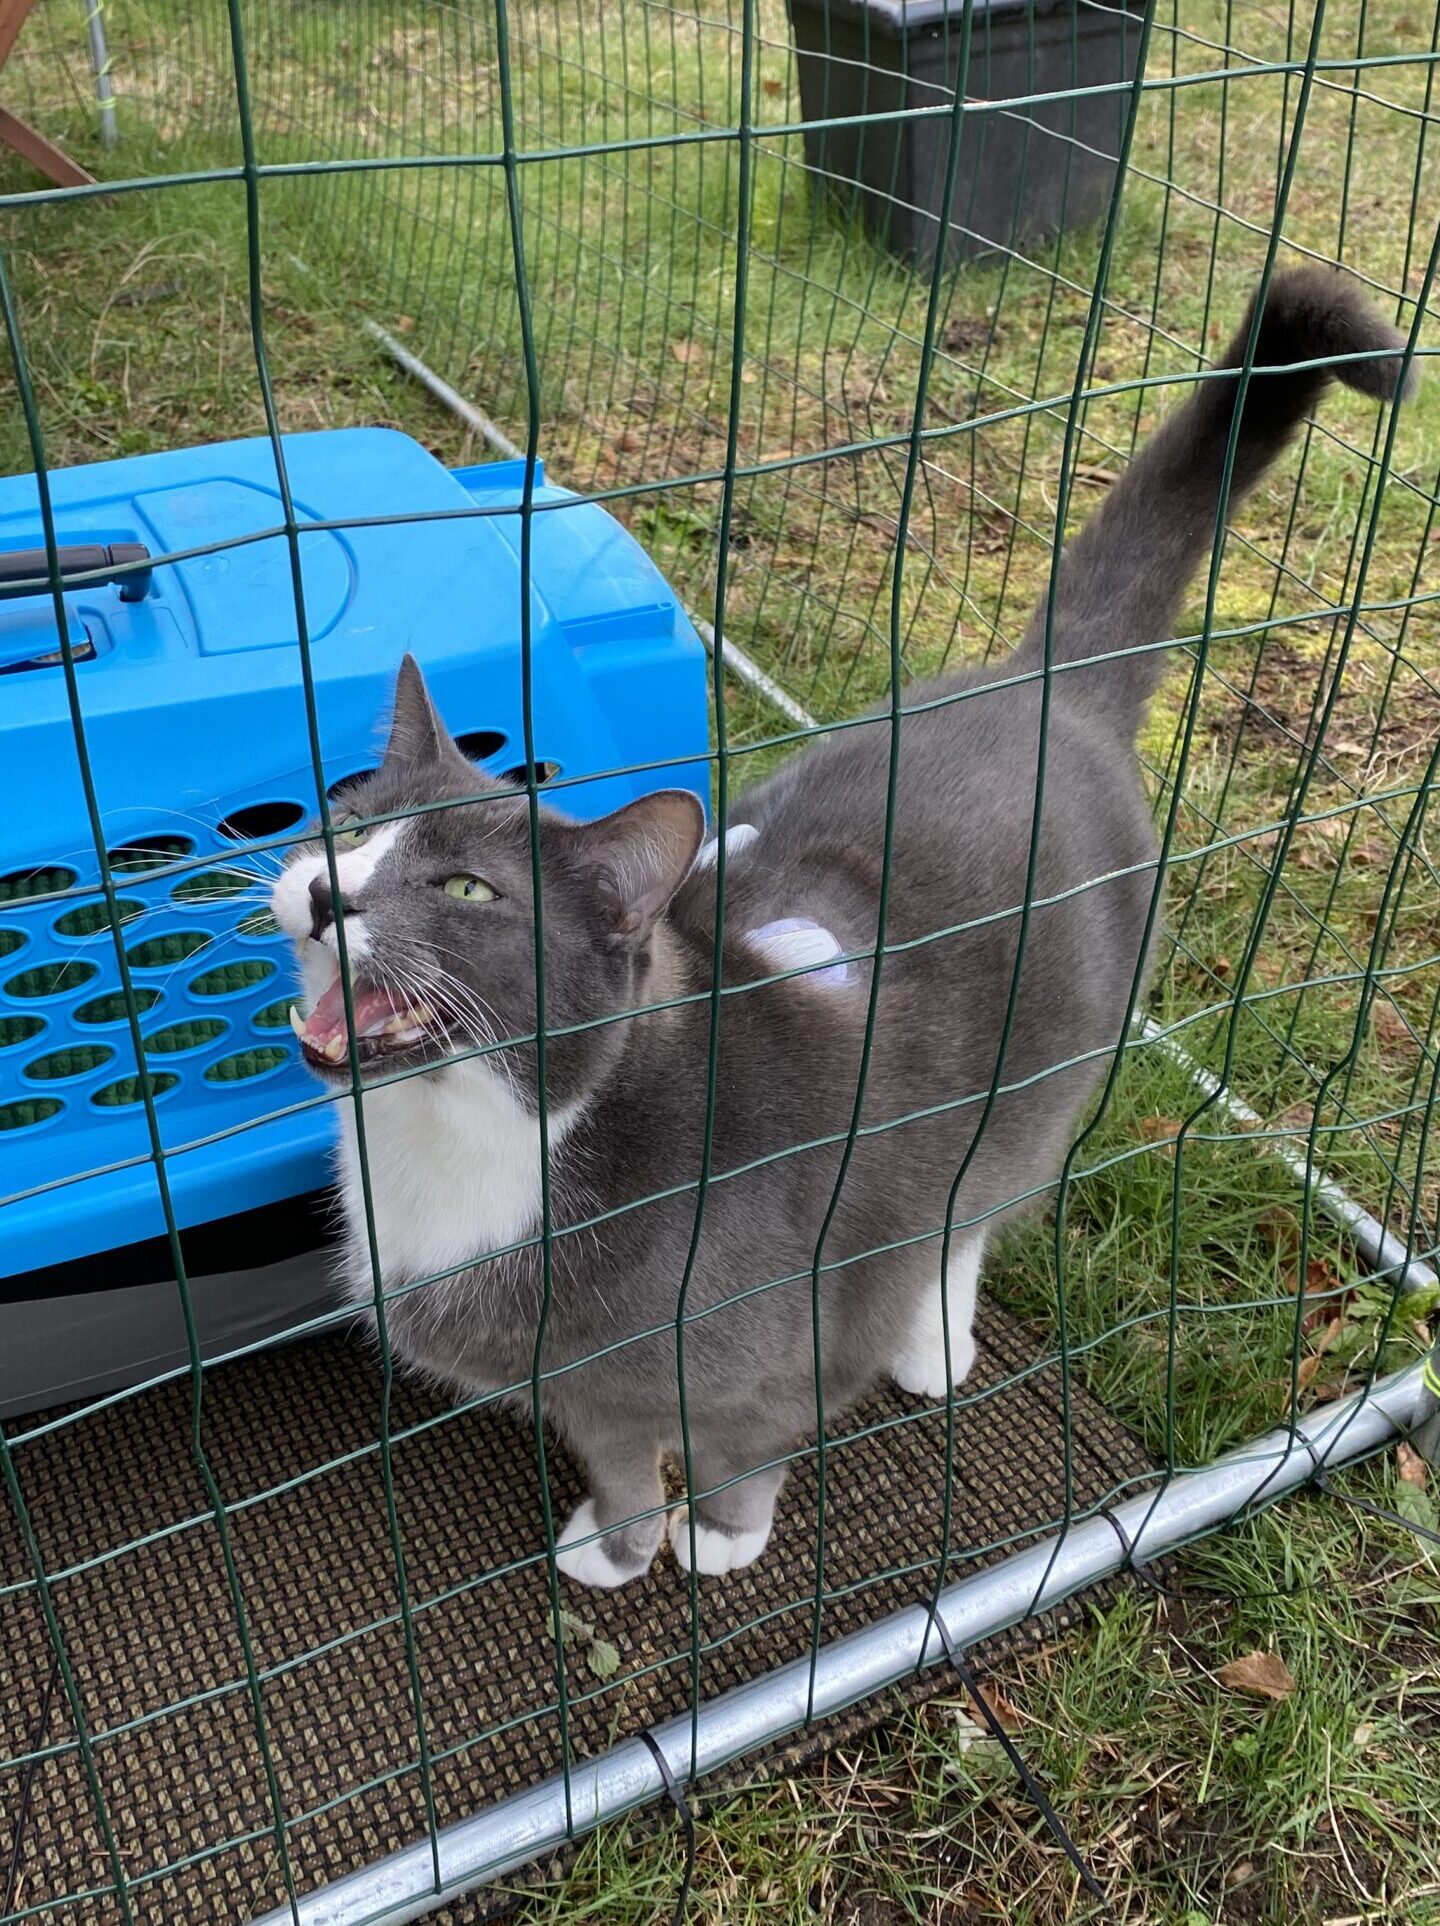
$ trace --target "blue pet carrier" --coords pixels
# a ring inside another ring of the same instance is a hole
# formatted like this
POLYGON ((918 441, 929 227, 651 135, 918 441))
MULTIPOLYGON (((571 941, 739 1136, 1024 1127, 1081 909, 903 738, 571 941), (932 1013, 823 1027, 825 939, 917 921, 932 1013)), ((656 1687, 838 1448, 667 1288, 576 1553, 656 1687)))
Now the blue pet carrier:
MULTIPOLYGON (((316 1242, 335 1115, 301 1065, 287 1019, 295 964, 264 908, 265 880, 316 806, 291 566, 270 443, 262 438, 77 468, 50 479, 62 571, 91 578, 64 595, 90 763, 119 902, 186 1269, 199 1280, 243 1271, 249 1293, 316 1242)), ((164 1341, 127 1361, 95 1350, 93 1320, 74 1299, 105 1291, 107 1332, 133 1290, 174 1283, 141 1091, 85 803, 50 592, 33 588, 46 569, 36 481, 0 481, 0 657, 0 756, 9 804, 0 827, 0 1331, 10 1316, 9 1366, 0 1365, 0 1409, 130 1376, 172 1356, 164 1341)), ((413 650, 461 747, 494 774, 524 773, 520 643, 520 463, 448 471, 408 436, 366 428, 287 438, 325 780, 329 787, 374 765, 378 726, 402 653, 413 650)), ((558 809, 596 816, 657 785, 709 790, 704 652, 676 599, 636 542, 602 509, 538 482, 532 528, 532 679, 537 761, 558 809)), ((225 1320, 225 1334, 243 1340, 257 1319, 225 1320)))

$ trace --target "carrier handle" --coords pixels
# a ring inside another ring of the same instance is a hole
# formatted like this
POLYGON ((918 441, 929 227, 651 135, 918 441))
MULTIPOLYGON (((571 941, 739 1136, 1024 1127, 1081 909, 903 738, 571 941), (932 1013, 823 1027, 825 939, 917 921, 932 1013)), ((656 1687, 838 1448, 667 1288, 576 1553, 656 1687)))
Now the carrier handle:
MULTIPOLYGON (((151 559, 148 547, 138 543, 121 542, 107 545, 78 544, 59 547, 57 557, 61 579, 102 571, 116 571, 127 565, 151 559)), ((0 588, 20 582, 49 581, 49 564, 46 548, 0 553, 0 588)), ((149 567, 131 572, 102 574, 99 580, 117 583, 121 601, 135 603, 144 600, 151 586, 152 572, 149 567)))

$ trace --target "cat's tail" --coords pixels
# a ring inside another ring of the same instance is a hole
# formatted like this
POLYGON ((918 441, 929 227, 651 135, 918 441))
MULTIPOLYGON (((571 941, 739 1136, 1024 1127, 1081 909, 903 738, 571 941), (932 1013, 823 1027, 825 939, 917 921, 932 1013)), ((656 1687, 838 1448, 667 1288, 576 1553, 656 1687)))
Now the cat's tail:
MULTIPOLYGON (((1143 647, 1171 637, 1187 585, 1212 548, 1224 466, 1239 385, 1238 375, 1221 374, 1198 380, 1186 402, 1144 445, 1097 513, 1063 553, 1054 605, 1050 654, 1051 663, 1078 662, 1120 650, 1145 650, 1057 678, 1054 687, 1132 736, 1169 659, 1166 651, 1143 647)), ((1265 299, 1235 450, 1227 508, 1231 508, 1257 482, 1334 379, 1377 399, 1394 399, 1402 384, 1404 339, 1337 272, 1307 267, 1276 274, 1265 299), (1294 365, 1357 354, 1369 356, 1332 367, 1294 365)), ((1048 600, 1043 596, 1009 670, 1037 667, 1043 662, 1048 600)), ((1222 359, 1223 369, 1238 369, 1244 360, 1254 308, 1254 300, 1222 359)), ((1413 391, 1416 371, 1412 366, 1403 391, 1413 391)))

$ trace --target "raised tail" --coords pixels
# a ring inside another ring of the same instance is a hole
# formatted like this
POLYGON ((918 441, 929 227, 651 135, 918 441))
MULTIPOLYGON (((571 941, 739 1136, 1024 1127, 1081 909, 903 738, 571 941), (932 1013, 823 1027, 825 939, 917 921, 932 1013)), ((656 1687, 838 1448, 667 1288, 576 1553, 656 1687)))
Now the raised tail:
MULTIPOLYGON (((1185 404, 1149 439, 1060 561, 1050 649, 1051 663, 1080 661, 1162 641, 1171 635, 1190 579, 1211 551, 1224 466, 1238 390, 1238 377, 1198 381, 1185 404)), ((1227 507, 1233 507, 1273 462, 1333 379, 1377 399, 1393 399, 1401 388, 1404 340, 1339 273, 1307 267, 1275 275, 1266 296, 1236 446, 1227 507), (1331 367, 1294 368, 1293 364, 1360 353, 1372 357, 1331 367)), ((1152 649, 1059 677, 1054 687, 1132 736, 1167 663, 1164 651, 1152 649)), ((1010 668, 1038 667, 1043 662, 1048 600, 1042 597, 1010 668)), ((1220 365, 1235 370, 1243 364, 1254 309, 1253 300, 1220 365)), ((1403 390, 1416 386, 1413 366, 1403 390)))

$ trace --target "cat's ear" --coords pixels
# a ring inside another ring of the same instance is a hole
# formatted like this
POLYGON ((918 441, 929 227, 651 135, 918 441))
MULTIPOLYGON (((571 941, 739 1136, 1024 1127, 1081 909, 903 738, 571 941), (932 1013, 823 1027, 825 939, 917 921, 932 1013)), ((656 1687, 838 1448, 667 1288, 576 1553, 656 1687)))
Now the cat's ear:
POLYGON ((603 818, 582 826, 575 833, 577 850, 584 865, 591 870, 614 937, 623 941, 642 941, 690 871, 704 834, 704 812, 698 800, 690 791, 666 790, 652 793, 603 818))
POLYGON ((408 771, 418 771, 454 761, 471 768, 449 734, 432 701, 416 658, 407 652, 402 662, 397 679, 391 724, 383 761, 388 767, 408 771))

